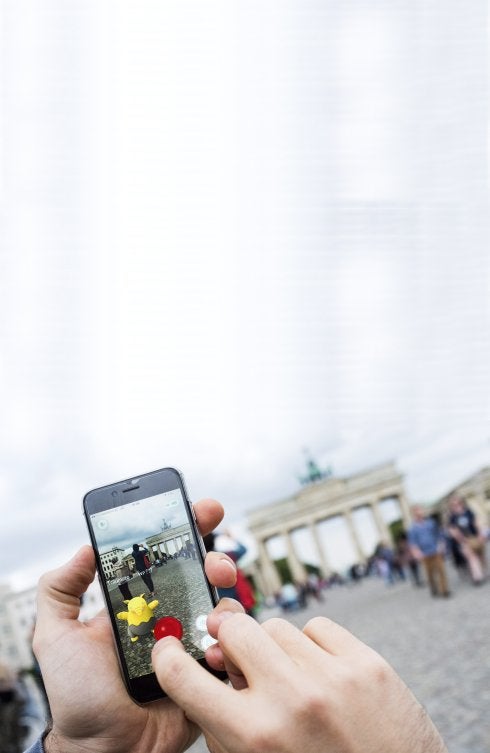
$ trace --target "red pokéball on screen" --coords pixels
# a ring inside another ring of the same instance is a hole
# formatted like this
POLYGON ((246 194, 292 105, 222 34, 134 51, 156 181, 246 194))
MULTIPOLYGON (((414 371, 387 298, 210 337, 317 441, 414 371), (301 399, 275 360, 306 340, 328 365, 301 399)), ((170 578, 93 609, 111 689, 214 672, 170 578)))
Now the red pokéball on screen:
POLYGON ((167 616, 158 619, 155 624, 154 629, 154 636, 157 641, 165 637, 172 636, 180 640, 183 635, 183 630, 182 623, 176 618, 171 616, 167 616))

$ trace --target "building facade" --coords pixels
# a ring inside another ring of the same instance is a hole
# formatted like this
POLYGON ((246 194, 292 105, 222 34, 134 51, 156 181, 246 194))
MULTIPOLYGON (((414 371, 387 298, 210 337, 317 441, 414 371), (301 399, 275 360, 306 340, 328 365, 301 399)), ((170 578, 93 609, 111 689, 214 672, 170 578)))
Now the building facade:
POLYGON ((146 542, 149 552, 150 559, 153 563, 156 559, 161 559, 164 553, 168 556, 178 553, 181 549, 185 547, 186 542, 191 539, 190 528, 188 524, 184 524, 175 528, 168 528, 158 533, 147 538, 146 542))
MULTIPOLYGON (((32 645, 32 637, 35 624, 37 608, 37 586, 21 591, 12 591, 7 585, 0 585, 0 659, 11 667, 16 670, 31 668, 33 664, 32 645)), ((95 616, 104 607, 104 601, 97 579, 89 587, 83 597, 80 613, 80 620, 85 621, 95 616)))
MULTIPOLYGON (((190 526, 185 524, 174 528, 170 527, 150 536, 145 539, 145 546, 148 550, 148 555, 149 559, 152 564, 157 560, 163 560, 165 555, 168 557, 174 555, 184 548, 187 541, 192 541, 190 526)), ((135 567, 135 561, 132 553, 128 553, 122 559, 129 564, 133 571, 135 567)))
POLYGON ((112 549, 99 555, 104 574, 108 580, 113 579, 115 572, 115 565, 124 555, 124 550, 118 547, 113 547, 112 549), (116 563, 112 562, 116 559, 116 563))
POLYGON ((0 659, 15 669, 28 668, 32 666, 31 644, 36 612, 36 598, 37 588, 33 587, 20 592, 13 592, 6 586, 0 586, 0 659))

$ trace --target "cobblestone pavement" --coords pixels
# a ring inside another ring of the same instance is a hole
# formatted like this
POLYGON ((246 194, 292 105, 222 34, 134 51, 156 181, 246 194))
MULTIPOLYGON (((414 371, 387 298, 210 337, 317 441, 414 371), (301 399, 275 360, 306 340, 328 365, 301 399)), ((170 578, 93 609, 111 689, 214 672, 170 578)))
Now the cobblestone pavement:
MULTIPOLYGON (((339 622, 382 654, 393 666, 425 707, 443 736, 450 753, 490 753, 490 582, 477 589, 461 579, 449 568, 453 596, 449 599, 432 599, 427 588, 416 589, 408 583, 399 583, 388 588, 379 580, 367 580, 356 586, 344 586, 326 592, 324 603, 311 602, 307 609, 288 616, 291 622, 301 627, 313 616, 325 615, 339 622)), ((190 750, 194 753, 202 753, 208 749, 201 738, 190 750)), ((280 612, 265 609, 260 616, 261 621, 280 612)))
MULTIPOLYGON (((207 615, 210 608, 210 600, 204 585, 201 566, 198 560, 180 558, 158 568, 153 568, 152 577, 155 589, 155 597, 149 597, 147 588, 139 575, 135 575, 129 582, 130 591, 133 596, 145 595, 147 602, 157 599, 159 603, 154 612, 156 619, 169 615, 178 617, 182 623, 184 631, 183 643, 188 651, 197 658, 204 656, 199 644, 207 632, 196 628, 196 618, 201 614, 207 615)), ((140 637, 137 642, 131 643, 128 633, 127 621, 117 620, 118 630, 125 652, 131 677, 152 672, 151 651, 155 642, 153 634, 140 637)), ((112 606, 116 614, 127 609, 119 590, 116 586, 110 593, 112 606)))

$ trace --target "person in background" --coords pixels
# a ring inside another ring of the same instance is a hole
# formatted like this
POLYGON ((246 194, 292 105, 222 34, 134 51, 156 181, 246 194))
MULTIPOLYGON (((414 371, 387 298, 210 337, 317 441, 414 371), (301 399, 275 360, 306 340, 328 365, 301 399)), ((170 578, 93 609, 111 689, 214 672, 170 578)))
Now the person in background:
POLYGON ((132 578, 129 563, 116 555, 111 561, 113 565, 114 578, 117 580, 117 584, 120 592, 123 597, 123 600, 132 600, 132 595, 129 586, 129 580, 132 578))
POLYGON ((381 542, 376 548, 375 553, 380 574, 388 587, 394 583, 394 555, 393 551, 385 542, 381 542))
POLYGON ((46 717, 50 718, 51 714, 49 705, 49 701, 43 679, 39 663, 32 648, 32 644, 35 631, 35 620, 34 620, 31 627, 30 634, 31 653, 32 663, 32 675, 35 683, 41 694, 42 700, 46 708, 46 717))
POLYGON ((415 586, 420 587, 423 585, 420 575, 419 561, 414 556, 408 540, 407 533, 403 531, 398 538, 396 546, 396 555, 402 568, 408 567, 412 581, 415 586))
POLYGON ((307 577, 306 585, 307 593, 315 598, 319 602, 323 602, 323 596, 321 590, 321 582, 319 577, 317 573, 310 572, 307 577))
POLYGON ((289 612, 298 610, 300 607, 299 595, 297 587, 293 583, 287 582, 282 585, 279 594, 278 603, 284 612, 289 612))
POLYGON ((456 541, 464 558, 467 562, 474 585, 478 586, 482 584, 484 580, 485 556, 485 537, 480 530, 473 511, 469 509, 464 498, 454 494, 449 503, 449 523, 448 528, 450 536, 456 541))
POLYGON ((20 753, 20 741, 22 738, 22 731, 20 721, 22 706, 22 699, 19 689, 19 680, 17 674, 10 666, 3 662, 0 662, 0 747, 3 753, 20 753))
MULTIPOLYGON (((237 576, 235 585, 230 588, 222 588, 218 589, 220 598, 229 598, 237 600, 244 608, 246 613, 253 617, 255 616, 256 603, 256 599, 253 588, 250 582, 243 571, 237 565, 237 576)), ((247 551, 245 546, 231 537, 227 531, 223 539, 225 543, 224 548, 225 552, 235 564, 242 558, 247 551)), ((212 533, 203 538, 204 545, 207 552, 215 551, 217 535, 212 533)))
POLYGON ((432 518, 427 518, 422 507, 415 505, 412 509, 413 522, 407 534, 413 557, 423 563, 429 584, 432 597, 442 596, 450 597, 444 559, 444 551, 445 545, 443 535, 436 521, 432 518))
POLYGON ((355 584, 358 584, 362 582, 362 576, 363 578, 361 567, 358 563, 354 563, 349 569, 349 574, 351 582, 355 584))
POLYGON ((196 550, 195 546, 191 540, 187 540, 185 544, 185 548, 187 555, 188 558, 192 558, 194 561, 196 558, 196 550))

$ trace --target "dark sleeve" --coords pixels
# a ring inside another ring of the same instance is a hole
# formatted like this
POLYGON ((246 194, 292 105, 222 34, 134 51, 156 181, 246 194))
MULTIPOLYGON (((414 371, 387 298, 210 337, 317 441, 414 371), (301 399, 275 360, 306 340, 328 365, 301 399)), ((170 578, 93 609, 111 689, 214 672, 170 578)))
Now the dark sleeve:
POLYGON ((42 743, 42 739, 40 736, 33 745, 26 750, 25 753, 45 753, 43 744, 42 743))
POLYGON ((478 527, 476 523, 476 520, 474 512, 470 509, 468 509, 467 514, 469 526, 470 533, 474 536, 478 535, 478 527))
POLYGON ((225 553, 236 563, 247 551, 247 548, 242 544, 240 542, 236 542, 236 545, 234 549, 225 553))
POLYGON ((236 556, 237 561, 243 557, 246 553, 247 549, 242 543, 238 542, 237 541, 236 556))

